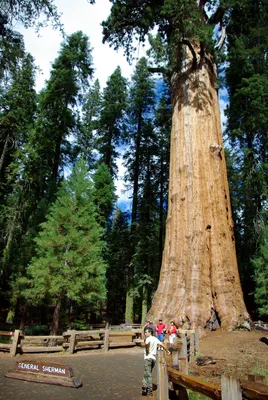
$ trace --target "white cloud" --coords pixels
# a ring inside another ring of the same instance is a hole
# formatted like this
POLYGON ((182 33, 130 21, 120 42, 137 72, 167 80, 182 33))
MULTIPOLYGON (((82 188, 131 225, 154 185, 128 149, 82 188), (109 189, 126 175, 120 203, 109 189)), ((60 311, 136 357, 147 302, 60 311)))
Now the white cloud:
MULTIPOLYGON (((80 30, 89 36, 90 44, 93 49, 92 53, 95 72, 94 77, 99 79, 102 87, 104 87, 108 78, 114 71, 119 64, 121 68, 123 76, 128 77, 132 74, 133 66, 129 65, 123 54, 123 50, 116 51, 110 48, 108 44, 102 44, 102 31, 101 22, 106 19, 110 11, 111 3, 107 0, 98 0, 95 5, 91 5, 85 0, 68 1, 64 0, 55 0, 58 11, 62 13, 62 21, 67 35, 80 30)), ((39 36, 35 33, 34 29, 19 29, 24 36, 26 51, 30 52, 35 59, 36 65, 41 68, 42 74, 38 74, 36 85, 38 91, 44 86, 44 82, 49 76, 51 65, 57 56, 60 49, 60 45, 63 39, 59 31, 54 30, 50 27, 41 29, 39 36)))
POLYGON ((219 103, 221 119, 222 130, 224 131, 226 126, 227 118, 224 112, 229 102, 229 98, 228 93, 226 88, 221 88, 219 91, 219 103))

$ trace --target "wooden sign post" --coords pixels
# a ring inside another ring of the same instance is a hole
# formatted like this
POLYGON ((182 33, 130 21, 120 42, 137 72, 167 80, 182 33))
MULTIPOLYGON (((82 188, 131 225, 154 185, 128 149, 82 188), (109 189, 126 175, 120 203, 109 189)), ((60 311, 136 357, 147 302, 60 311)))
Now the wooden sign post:
POLYGON ((23 360, 25 361, 16 362, 14 369, 9 371, 5 374, 6 377, 11 378, 35 382, 42 383, 53 384, 57 385, 77 388, 82 386, 82 382, 78 379, 73 379, 73 371, 71 366, 67 365, 54 363, 49 361, 37 361, 23 360))

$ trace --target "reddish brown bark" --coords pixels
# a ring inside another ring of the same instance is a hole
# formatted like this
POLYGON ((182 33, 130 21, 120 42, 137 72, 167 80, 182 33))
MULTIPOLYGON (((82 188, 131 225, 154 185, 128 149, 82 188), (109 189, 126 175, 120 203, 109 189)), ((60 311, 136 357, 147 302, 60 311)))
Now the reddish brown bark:
POLYGON ((211 308, 214 308, 222 328, 232 329, 243 325, 249 318, 243 299, 237 264, 232 217, 225 159, 224 155, 216 81, 217 77, 216 68, 209 56, 203 55, 193 66, 193 58, 188 46, 183 47, 178 70, 172 77, 172 104, 173 108, 170 159, 169 200, 164 253, 159 283, 148 318, 156 321, 160 316, 167 321, 174 318, 178 325, 205 328, 211 317, 211 308))
MULTIPOLYGON (((62 296, 60 293, 58 297, 56 300, 55 308, 54 310, 53 317, 50 329, 50 335, 57 335, 58 333, 60 318, 60 314, 62 303, 62 296)), ((51 340, 50 343, 51 346, 55 344, 55 342, 51 340)))

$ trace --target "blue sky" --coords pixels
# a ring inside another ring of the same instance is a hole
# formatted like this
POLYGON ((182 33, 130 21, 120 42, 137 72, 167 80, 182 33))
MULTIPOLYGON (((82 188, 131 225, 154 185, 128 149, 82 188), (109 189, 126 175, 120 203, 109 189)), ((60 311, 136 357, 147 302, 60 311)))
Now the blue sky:
MULTIPOLYGON (((118 65, 120 65, 123 76, 127 77, 131 75, 133 67, 128 64, 121 50, 117 52, 111 48, 106 44, 102 44, 102 28, 99 24, 109 16, 111 4, 108 0, 97 0, 95 5, 90 5, 87 0, 78 0, 74 1, 60 0, 55 0, 55 4, 62 15, 61 19, 67 35, 80 30, 89 36, 90 42, 93 49, 92 53, 94 66, 96 71, 94 77, 99 79, 102 87, 104 87, 108 78, 114 71, 118 65)), ((36 85, 38 91, 44 86, 44 81, 49 78, 49 74, 52 63, 57 56, 61 43, 63 39, 60 32, 49 27, 41 29, 38 36, 33 28, 25 29, 16 27, 24 36, 26 51, 30 52, 33 56, 37 65, 41 68, 42 72, 38 75, 36 85)), ((142 54, 142 49, 136 53, 137 58, 142 54)))

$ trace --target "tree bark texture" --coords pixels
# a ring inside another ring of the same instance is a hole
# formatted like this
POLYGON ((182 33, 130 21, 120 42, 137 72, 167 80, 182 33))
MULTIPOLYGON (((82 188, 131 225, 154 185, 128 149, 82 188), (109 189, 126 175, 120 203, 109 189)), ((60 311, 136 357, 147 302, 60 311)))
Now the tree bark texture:
MULTIPOLYGON (((50 329, 50 335, 57 335, 58 333, 59 324, 60 320, 60 314, 62 302, 62 296, 60 293, 58 297, 56 300, 55 308, 54 310, 53 317, 50 329)), ((52 346, 56 343, 52 341, 51 339, 49 344, 52 346)))
POLYGON ((217 90, 217 74, 216 67, 209 56, 201 53, 199 48, 195 48, 198 63, 193 63, 192 54, 187 46, 183 46, 177 70, 172 77, 172 123, 170 161, 169 199, 164 252, 159 283, 148 318, 156 321, 161 317, 167 321, 173 319, 179 327, 204 328, 209 327, 212 311, 216 314, 222 329, 234 329, 244 324, 249 318, 244 302, 237 265, 233 225, 225 159, 223 146, 217 90))

